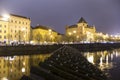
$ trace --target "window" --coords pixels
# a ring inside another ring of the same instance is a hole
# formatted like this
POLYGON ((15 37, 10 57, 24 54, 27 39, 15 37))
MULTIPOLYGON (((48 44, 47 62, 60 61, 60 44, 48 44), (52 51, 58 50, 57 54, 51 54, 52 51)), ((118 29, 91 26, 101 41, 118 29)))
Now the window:
POLYGON ((6 33, 6 30, 3 32, 6 33))
POLYGON ((4 39, 6 39, 6 36, 4 36, 4 39))
POLYGON ((6 28, 6 25, 3 26, 6 28))
POLYGON ((17 21, 14 22, 17 23, 17 21))
POLYGON ((3 26, 1 25, 0 25, 1 28, 3 26))
POLYGON ((23 23, 24 25, 24 22, 23 23))
POLYGON ((0 34, 2 31, 3 30, 0 30, 0 34))
POLYGON ((21 24, 21 21, 19 21, 19 24, 21 24))
POLYGON ((13 20, 10 21, 13 22, 13 20))
POLYGON ((1 38, 2 38, 1 34, 0 37, 1 38))

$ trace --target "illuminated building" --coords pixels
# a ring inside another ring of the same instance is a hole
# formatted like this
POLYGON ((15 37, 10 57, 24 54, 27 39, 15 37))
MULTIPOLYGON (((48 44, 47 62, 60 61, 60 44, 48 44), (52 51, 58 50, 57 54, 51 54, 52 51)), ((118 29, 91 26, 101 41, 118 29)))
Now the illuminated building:
POLYGON ((89 26, 87 22, 81 17, 81 18, 78 22, 77 24, 69 26, 66 26, 66 35, 69 36, 74 36, 75 40, 80 41, 82 40, 87 41, 94 41, 94 37, 96 32, 95 26, 89 26))
POLYGON ((108 41, 109 35, 101 32, 97 32, 96 35, 96 37, 95 38, 97 42, 99 42, 108 41))
POLYGON ((58 38, 58 33, 54 30, 48 27, 40 25, 37 26, 33 28, 32 29, 32 34, 33 40, 35 43, 40 42, 56 42, 57 36, 58 38))
POLYGON ((31 24, 30 18, 29 18, 22 16, 11 14, 4 14, 0 16, 0 41, 3 42, 7 42, 5 43, 12 42, 28 42, 29 41, 30 31, 30 22, 31 24))

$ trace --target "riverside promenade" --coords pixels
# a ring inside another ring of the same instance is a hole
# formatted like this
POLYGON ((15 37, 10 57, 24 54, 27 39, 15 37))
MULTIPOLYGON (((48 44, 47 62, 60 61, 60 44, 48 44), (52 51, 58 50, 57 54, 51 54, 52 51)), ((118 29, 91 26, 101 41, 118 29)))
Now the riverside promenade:
POLYGON ((25 55, 40 54, 46 54, 51 53, 56 50, 60 48, 61 47, 65 46, 69 46, 76 49, 81 52, 96 51, 110 50, 120 48, 120 43, 84 43, 84 44, 82 43, 80 44, 59 44, 45 45, 24 45, 10 46, 0 46, 0 56, 8 56, 21 55, 25 55))

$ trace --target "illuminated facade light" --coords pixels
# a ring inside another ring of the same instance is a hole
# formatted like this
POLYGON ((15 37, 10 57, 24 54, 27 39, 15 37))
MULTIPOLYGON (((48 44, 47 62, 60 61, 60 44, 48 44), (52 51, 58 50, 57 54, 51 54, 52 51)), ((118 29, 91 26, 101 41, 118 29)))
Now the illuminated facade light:
POLYGON ((76 31, 73 31, 73 33, 76 33, 76 31))
POLYGON ((2 13, 2 17, 6 18, 10 18, 10 15, 8 13, 4 13, 3 15, 2 13))
POLYGON ((67 34, 72 35, 72 33, 70 32, 67 34))
POLYGON ((79 37, 80 36, 76 36, 77 40, 79 37))
POLYGON ((23 66, 22 70, 23 74, 25 72, 25 68, 23 66))
POLYGON ((49 29, 49 33, 50 32, 53 30, 49 29))
POLYGON ((7 77, 3 77, 1 80, 8 80, 7 77))

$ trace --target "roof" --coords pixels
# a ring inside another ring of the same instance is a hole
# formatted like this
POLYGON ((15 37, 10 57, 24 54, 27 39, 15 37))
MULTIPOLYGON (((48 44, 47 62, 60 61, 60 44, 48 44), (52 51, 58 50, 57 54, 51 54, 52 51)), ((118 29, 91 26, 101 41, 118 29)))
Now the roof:
POLYGON ((47 30, 51 29, 52 31, 56 32, 56 31, 46 26, 40 25, 39 25, 35 27, 32 27, 32 29, 42 29, 47 30))
POLYGON ((68 28, 76 28, 77 27, 76 23, 75 25, 68 26, 68 28))
POLYGON ((13 14, 9 14, 12 16, 20 17, 22 18, 31 19, 29 18, 24 16, 13 14))
POLYGON ((82 16, 78 22, 79 23, 87 23, 83 17, 82 16))

